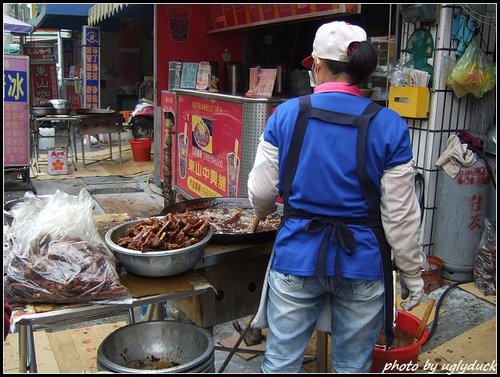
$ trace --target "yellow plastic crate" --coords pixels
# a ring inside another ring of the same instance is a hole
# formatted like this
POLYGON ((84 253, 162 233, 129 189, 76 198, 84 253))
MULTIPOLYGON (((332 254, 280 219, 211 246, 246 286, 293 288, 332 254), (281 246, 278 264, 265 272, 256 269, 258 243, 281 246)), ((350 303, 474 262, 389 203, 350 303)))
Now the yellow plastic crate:
POLYGON ((403 117, 414 118, 427 118, 428 116, 430 92, 428 87, 391 86, 389 88, 389 102, 388 107, 397 112, 403 117))

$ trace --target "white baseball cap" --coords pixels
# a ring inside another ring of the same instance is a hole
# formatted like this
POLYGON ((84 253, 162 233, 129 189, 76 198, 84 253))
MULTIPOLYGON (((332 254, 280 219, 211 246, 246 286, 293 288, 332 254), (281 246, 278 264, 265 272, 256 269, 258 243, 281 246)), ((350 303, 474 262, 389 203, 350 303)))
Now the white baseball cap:
POLYGON ((307 57, 302 61, 302 65, 310 70, 313 62, 313 57, 343 62, 349 62, 348 49, 351 43, 366 41, 367 37, 365 30, 358 26, 342 21, 335 21, 320 26, 317 30, 313 44, 313 51, 311 55, 307 57))

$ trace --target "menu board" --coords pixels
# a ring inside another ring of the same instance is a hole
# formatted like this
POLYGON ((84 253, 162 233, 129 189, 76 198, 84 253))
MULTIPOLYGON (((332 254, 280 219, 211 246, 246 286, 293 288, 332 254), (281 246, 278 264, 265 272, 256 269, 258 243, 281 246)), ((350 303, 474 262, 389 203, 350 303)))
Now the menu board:
POLYGON ((342 4, 321 3, 317 4, 216 4, 208 4, 203 6, 204 10, 206 29, 207 33, 273 23, 314 17, 325 15, 359 14, 361 11, 361 4, 342 4))
POLYGON ((241 156, 242 119, 243 107, 241 103, 237 103, 187 95, 177 94, 177 107, 178 113, 183 115, 177 119, 175 126, 175 165, 176 169, 175 178, 176 186, 193 198, 218 197, 234 197, 239 196, 240 179, 239 175, 241 156))
POLYGON ((3 160, 4 166, 30 166, 30 146, 29 139, 30 135, 29 116, 29 85, 28 74, 29 58, 26 56, 4 55, 4 75, 3 79, 4 85, 3 135, 3 160))

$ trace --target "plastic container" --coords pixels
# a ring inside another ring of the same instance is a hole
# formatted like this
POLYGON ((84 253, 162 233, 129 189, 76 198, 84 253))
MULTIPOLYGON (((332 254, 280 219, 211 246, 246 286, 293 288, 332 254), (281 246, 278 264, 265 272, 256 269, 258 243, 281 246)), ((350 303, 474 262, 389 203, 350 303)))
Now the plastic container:
POLYGON ((133 158, 135 162, 142 162, 151 160, 151 140, 147 138, 141 138, 137 139, 133 139, 129 140, 132 150, 133 158))
POLYGON ((55 128, 39 128, 39 143, 38 148, 41 150, 46 150, 50 149, 55 148, 55 128))
MULTIPOLYGON (((395 373, 410 373, 415 372, 418 367, 418 358, 421 346, 427 341, 429 334, 425 327, 421 338, 415 343, 399 348, 392 348, 385 350, 380 347, 374 347, 373 357, 373 361, 371 369, 371 373, 380 373, 384 372, 395 373)), ((398 311, 396 322, 396 329, 401 329, 415 337, 421 322, 419 318, 405 311, 398 311)))

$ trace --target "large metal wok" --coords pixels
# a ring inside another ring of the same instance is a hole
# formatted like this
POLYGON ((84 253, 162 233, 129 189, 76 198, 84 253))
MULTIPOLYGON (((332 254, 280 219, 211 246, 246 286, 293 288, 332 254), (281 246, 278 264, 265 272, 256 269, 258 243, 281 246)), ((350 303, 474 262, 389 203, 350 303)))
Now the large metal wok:
MULTIPOLYGON (((198 210, 210 208, 227 209, 236 209, 241 210, 252 209, 252 206, 247 198, 235 197, 221 197, 217 198, 205 198, 189 200, 178 202, 164 208, 161 213, 162 217, 168 213, 180 213, 189 210, 198 210)), ((261 243, 274 241, 276 234, 276 230, 271 231, 261 231, 253 233, 235 233, 227 234, 214 232, 212 237, 209 243, 220 243, 224 244, 235 243, 261 243)), ((277 209, 276 213, 281 216, 283 213, 283 205, 277 202, 277 209)))
POLYGON ((111 109, 95 109, 77 108, 79 109, 74 109, 77 115, 108 115, 115 114, 115 111, 111 109))

